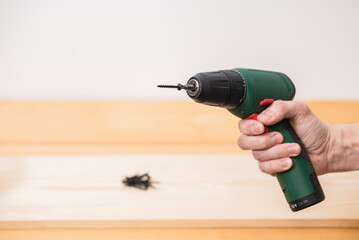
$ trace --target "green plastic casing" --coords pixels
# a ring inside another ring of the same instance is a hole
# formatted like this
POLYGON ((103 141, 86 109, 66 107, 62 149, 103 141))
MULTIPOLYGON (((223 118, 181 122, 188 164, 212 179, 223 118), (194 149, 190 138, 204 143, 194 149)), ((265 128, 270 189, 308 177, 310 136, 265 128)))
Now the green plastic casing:
MULTIPOLYGON (((324 195, 316 175, 315 170, 302 143, 287 120, 287 118, 279 123, 268 127, 270 131, 274 131, 279 132, 283 135, 284 143, 288 143, 297 142, 302 148, 301 154, 296 157, 292 157, 293 163, 292 167, 287 171, 275 174, 287 201, 292 211, 297 211, 315 204, 325 199, 324 195)), ((263 99, 286 100, 293 100, 295 93, 295 88, 289 77, 282 73, 276 72, 248 69, 237 68, 233 69, 239 72, 245 81, 246 87, 245 97, 242 103, 236 109, 229 109, 230 112, 240 118, 244 119, 254 113, 260 113, 267 108, 259 105, 263 99)))

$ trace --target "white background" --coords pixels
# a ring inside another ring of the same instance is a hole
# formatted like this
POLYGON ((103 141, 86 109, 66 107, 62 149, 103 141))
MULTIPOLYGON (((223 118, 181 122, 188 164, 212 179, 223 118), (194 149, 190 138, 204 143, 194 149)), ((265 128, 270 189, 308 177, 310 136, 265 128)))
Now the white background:
POLYGON ((296 83, 298 99, 359 99, 359 1, 303 1, 274 0, 270 1, 236 1, 232 0, 208 1, 149 1, 64 0, 60 1, 48 0, 0 0, 0 99, 151 99, 186 99, 186 94, 172 90, 157 89, 156 84, 185 82, 197 72, 242 67, 279 71, 286 73, 296 83))

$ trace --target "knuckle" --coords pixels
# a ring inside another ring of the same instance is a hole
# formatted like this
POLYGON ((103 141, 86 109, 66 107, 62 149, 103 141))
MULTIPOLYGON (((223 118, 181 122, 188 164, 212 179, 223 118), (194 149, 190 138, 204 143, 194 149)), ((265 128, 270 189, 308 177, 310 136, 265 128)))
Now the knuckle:
POLYGON ((311 111, 308 105, 303 102, 297 101, 293 102, 295 103, 295 107, 297 111, 297 112, 305 114, 308 114, 310 111, 311 113, 311 111))
POLYGON ((304 102, 298 101, 292 101, 296 104, 297 108, 303 109, 307 109, 308 107, 304 102))
POLYGON ((273 104, 273 105, 276 109, 280 109, 281 110, 285 108, 285 102, 282 100, 276 100, 273 104))
POLYGON ((249 149, 246 143, 245 139, 245 135, 240 135, 242 136, 239 136, 237 140, 237 144, 241 149, 245 150, 249 150, 249 149))
POLYGON ((259 161, 263 160, 262 159, 262 154, 258 151, 252 151, 252 154, 254 158, 255 159, 259 161))
POLYGON ((241 133, 246 134, 252 134, 253 130, 252 131, 252 126, 256 125, 256 122, 253 120, 241 120, 240 123, 239 128, 241 133))
POLYGON ((260 163, 259 161, 258 167, 261 172, 266 173, 264 163, 260 163))
POLYGON ((288 148, 284 146, 281 146, 281 148, 278 148, 275 154, 275 157, 278 159, 285 157, 288 157, 289 155, 288 148))
POLYGON ((268 143, 266 142, 268 142, 266 138, 263 136, 259 138, 258 137, 257 145, 258 143, 258 147, 262 149, 267 147, 268 143))

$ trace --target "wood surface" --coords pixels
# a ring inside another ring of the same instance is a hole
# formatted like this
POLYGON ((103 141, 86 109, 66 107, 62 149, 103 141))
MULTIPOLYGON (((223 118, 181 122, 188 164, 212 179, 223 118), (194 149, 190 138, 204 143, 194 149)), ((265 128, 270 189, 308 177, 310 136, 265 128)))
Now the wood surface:
POLYGON ((162 155, 64 156, 39 156, 5 157, 0 158, 0 228, 67 227, 147 227, 222 227, 226 226, 239 227, 276 227, 280 226, 321 227, 336 226, 359 227, 359 172, 340 173, 321 176, 320 180, 326 195, 326 200, 318 205, 296 213, 290 211, 276 179, 258 171, 256 162, 251 155, 242 154, 240 155, 162 155), (144 191, 124 186, 122 182, 125 176, 150 172, 154 181, 158 182, 154 188, 144 191))
MULTIPOLYGON (((222 108, 212 107, 190 101, 111 101, 86 101, 82 102, 62 101, 0 101, 0 155, 35 154, 210 154, 245 153, 236 146, 236 140, 239 134, 238 125, 238 119, 222 108)), ((312 110, 321 119, 329 123, 344 123, 359 122, 359 101, 328 101, 324 102, 307 102, 312 110)))
MULTIPOLYGON (((65 192, 76 192, 80 189, 70 190, 71 186, 81 188, 83 182, 62 181, 58 174, 68 168, 64 165, 50 182, 40 185, 41 177, 18 174, 24 167, 19 167, 19 171, 10 170, 12 165, 8 165, 10 158, 15 158, 14 164, 31 159, 42 160, 39 157, 25 155, 72 154, 87 154, 106 155, 121 154, 122 156, 147 157, 166 154, 185 154, 189 157, 197 157, 192 154, 216 154, 231 158, 230 154, 240 154, 237 159, 248 158, 248 152, 239 150, 234 143, 239 133, 237 129, 238 120, 222 109, 205 106, 188 101, 163 102, 159 101, 110 101, 86 101, 82 102, 60 101, 0 101, 0 155, 10 156, 2 159, 8 168, 2 168, 0 180, 1 198, 4 203, 19 196, 32 199, 34 194, 33 189, 43 193, 57 192, 56 188, 63 184, 69 188, 65 192), (61 181, 59 185, 54 184, 57 180, 61 181)), ((74 228, 80 222, 64 220, 48 221, 40 218, 32 219, 34 212, 48 210, 48 206, 37 205, 25 221, 8 220, 0 222, 0 228, 4 222, 17 230, 0 230, 0 239, 116 239, 120 238, 131 239, 264 239, 302 239, 309 236, 318 239, 359 239, 357 199, 354 204, 346 198, 347 191, 357 196, 357 182, 356 173, 348 173, 343 179, 338 175, 320 177, 321 182, 325 185, 326 201, 309 209, 320 209, 323 204, 334 204, 333 199, 340 198, 340 206, 347 206, 346 210, 327 210, 324 216, 333 216, 328 218, 305 218, 281 219, 277 212, 269 219, 226 219, 194 220, 191 226, 185 225, 191 223, 187 219, 173 221, 159 220, 151 225, 148 221, 83 221, 83 229, 67 229, 21 230, 22 227, 37 228, 63 226, 67 228, 74 228), (192 228, 160 228, 164 224, 192 228), (101 229, 111 227, 126 226, 132 229, 101 229), (349 183, 352 179, 349 174, 355 174, 354 184, 349 183), (317 228, 321 226, 335 226, 341 228, 317 228), (87 229, 96 225, 98 229, 87 229), (280 228, 264 228, 265 226, 278 227, 280 228), (300 226, 305 228, 287 228, 300 226), (337 192, 344 191, 344 196, 337 192), (227 228, 240 226, 241 228, 227 228), (256 228, 242 228, 247 226, 256 228)), ((359 101, 325 101, 321 102, 307 102, 313 112, 321 119, 329 123, 344 123, 359 122, 359 101)), ((3 207, 0 215, 13 216, 24 219, 25 215, 20 213, 29 208, 25 200, 25 205, 7 209, 3 207)), ((263 188, 263 193, 255 192, 255 194, 278 194, 278 201, 283 202, 284 198, 276 191, 269 190, 277 183, 271 177, 260 175, 268 178, 263 188)), ((231 188, 248 185, 254 187, 247 180, 234 184, 231 188)), ((196 186, 209 192, 210 184, 196 186)), ((260 174, 253 164, 253 170, 248 170, 252 174, 260 174)), ((56 156, 43 156, 51 163, 56 156)), ((85 187, 80 191, 91 192, 90 187, 85 187)), ((46 172, 45 167, 39 167, 39 172, 46 172)), ((222 189, 216 182, 212 187, 222 189)), ((286 208, 284 204, 276 204, 281 207, 286 208)), ((62 156, 72 158, 76 156, 62 156)), ((70 170, 69 177, 73 177, 70 170)), ((87 181, 93 177, 88 176, 87 181)))

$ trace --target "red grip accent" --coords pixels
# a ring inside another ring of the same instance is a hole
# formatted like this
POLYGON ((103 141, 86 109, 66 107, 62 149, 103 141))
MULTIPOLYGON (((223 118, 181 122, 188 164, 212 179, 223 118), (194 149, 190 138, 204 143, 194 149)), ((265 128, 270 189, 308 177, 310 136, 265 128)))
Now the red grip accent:
POLYGON ((259 104, 259 106, 267 106, 271 105, 274 101, 274 99, 263 99, 259 104))
POLYGON ((244 119, 248 119, 257 120, 257 116, 260 114, 254 113, 249 116, 244 119))
MULTIPOLYGON (((254 113, 249 116, 244 119, 248 119, 257 120, 257 116, 260 114, 254 113)), ((265 128, 264 133, 269 132, 269 130, 267 126, 265 126, 265 128)))

